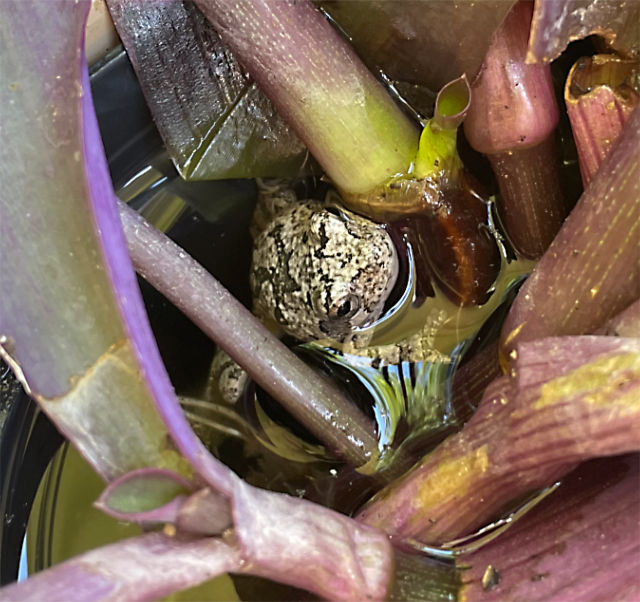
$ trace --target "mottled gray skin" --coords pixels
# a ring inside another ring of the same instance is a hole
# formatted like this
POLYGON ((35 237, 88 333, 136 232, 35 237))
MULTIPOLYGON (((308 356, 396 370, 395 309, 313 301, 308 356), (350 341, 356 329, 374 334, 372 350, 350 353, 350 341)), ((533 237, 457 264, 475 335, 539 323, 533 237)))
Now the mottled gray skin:
POLYGON ((210 368, 206 392, 205 393, 206 398, 215 401, 220 395, 223 402, 234 404, 240 397, 249 380, 248 375, 245 370, 232 359, 227 353, 220 349, 218 349, 215 354, 210 368))
POLYGON ((286 208, 270 221, 255 240, 250 281, 254 303, 254 313, 266 321, 274 321, 288 334, 304 342, 327 338, 342 342, 358 328, 371 323, 380 316, 385 302, 396 281, 398 273, 398 260, 395 248, 387 232, 380 225, 336 207, 328 207, 316 201, 300 201, 286 208))
MULTIPOLYGON (((352 336, 355 329, 367 325, 379 317, 398 276, 398 260, 395 248, 387 232, 378 224, 337 207, 310 200, 299 201, 288 183, 280 181, 259 182, 261 190, 252 225, 254 248, 250 279, 255 313, 265 322, 303 342, 328 338, 342 343, 346 340, 359 346, 367 343, 352 336)), ((210 375, 209 392, 218 391, 226 403, 235 403, 248 379, 246 373, 222 351, 217 351, 210 375)))

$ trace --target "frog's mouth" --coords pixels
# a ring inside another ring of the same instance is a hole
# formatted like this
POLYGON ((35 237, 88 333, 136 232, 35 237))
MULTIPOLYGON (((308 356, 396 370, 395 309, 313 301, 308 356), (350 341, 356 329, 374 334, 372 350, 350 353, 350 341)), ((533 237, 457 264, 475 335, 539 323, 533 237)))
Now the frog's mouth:
POLYGON ((338 342, 342 342, 356 329, 361 319, 359 315, 362 311, 360 299, 355 295, 349 294, 337 302, 328 312, 333 315, 331 318, 322 320, 319 323, 320 330, 328 337, 338 342))
POLYGON ((341 343, 356 330, 351 321, 347 319, 341 321, 337 320, 324 320, 319 323, 320 330, 327 338, 335 341, 341 343))

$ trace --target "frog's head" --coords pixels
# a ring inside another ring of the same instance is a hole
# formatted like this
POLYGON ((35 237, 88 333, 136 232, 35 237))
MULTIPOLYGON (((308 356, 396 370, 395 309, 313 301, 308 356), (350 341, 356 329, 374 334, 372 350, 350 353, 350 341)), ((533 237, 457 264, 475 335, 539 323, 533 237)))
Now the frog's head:
POLYGON ((255 310, 261 317, 276 321, 285 332, 302 341, 329 338, 342 341, 355 330, 370 323, 379 317, 398 276, 398 257, 391 238, 382 226, 337 207, 326 207, 314 202, 303 202, 276 217, 255 242, 251 280, 255 310))

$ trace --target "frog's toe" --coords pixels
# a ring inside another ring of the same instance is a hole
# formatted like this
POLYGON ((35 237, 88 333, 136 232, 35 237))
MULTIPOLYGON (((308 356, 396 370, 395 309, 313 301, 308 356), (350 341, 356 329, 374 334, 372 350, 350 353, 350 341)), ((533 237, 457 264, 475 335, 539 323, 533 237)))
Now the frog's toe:
POLYGON ((215 354, 212 363, 209 376, 209 381, 207 389, 207 396, 212 400, 222 399, 225 402, 232 405, 236 403, 242 394, 248 382, 248 374, 227 354, 223 350, 218 350, 215 354))

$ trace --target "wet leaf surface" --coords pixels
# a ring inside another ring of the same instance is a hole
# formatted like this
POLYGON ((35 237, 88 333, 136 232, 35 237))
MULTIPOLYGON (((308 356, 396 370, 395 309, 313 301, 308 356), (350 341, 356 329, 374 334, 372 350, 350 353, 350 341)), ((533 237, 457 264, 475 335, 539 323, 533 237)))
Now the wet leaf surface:
POLYGON ((183 178, 193 180, 252 177, 296 176, 307 163, 306 149, 295 134, 275 111, 271 103, 248 77, 193 2, 180 0, 158 3, 141 3, 128 0, 109 0, 108 4, 116 26, 135 69, 146 99, 170 155, 183 178))

